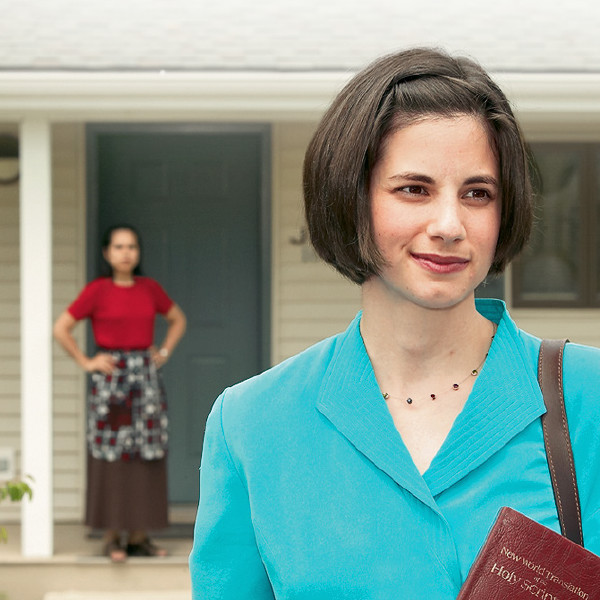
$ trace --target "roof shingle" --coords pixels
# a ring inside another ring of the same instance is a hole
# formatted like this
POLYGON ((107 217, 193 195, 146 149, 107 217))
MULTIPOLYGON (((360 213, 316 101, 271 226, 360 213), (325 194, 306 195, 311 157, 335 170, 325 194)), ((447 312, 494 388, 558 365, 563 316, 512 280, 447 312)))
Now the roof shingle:
POLYGON ((415 45, 440 45, 452 52, 472 56, 492 71, 600 72, 600 4, 595 0, 570 0, 567 5, 549 0, 506 0, 483 3, 479 0, 288 0, 102 0, 0 0, 5 17, 0 22, 0 70, 176 70, 209 71, 214 70, 323 71, 356 70, 380 54, 415 45))

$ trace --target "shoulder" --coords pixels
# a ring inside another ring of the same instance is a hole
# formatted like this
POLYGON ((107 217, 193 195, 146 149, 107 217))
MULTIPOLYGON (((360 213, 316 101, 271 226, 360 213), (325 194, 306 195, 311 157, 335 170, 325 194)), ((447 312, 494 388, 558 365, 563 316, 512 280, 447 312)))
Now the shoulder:
MULTIPOLYGON (((571 440, 579 490, 583 512, 594 512, 597 524, 600 490, 597 484, 597 474, 600 467, 600 400, 598 393, 600 386, 600 349, 574 343, 568 343, 565 348, 563 360, 563 388, 568 427, 571 440)), ((597 525, 585 531, 586 543, 591 542, 589 534, 593 531, 597 538, 598 526, 597 525)), ((597 539, 596 544, 600 543, 597 539)))
MULTIPOLYGON (((562 380, 564 401, 567 417, 567 421, 576 463, 578 467, 578 478, 582 477, 581 481, 583 490, 587 489, 587 479, 592 470, 595 474, 600 466, 600 399, 597 394, 600 387, 600 349, 575 343, 567 343, 564 350, 562 366, 562 380)), ((535 366, 537 370, 537 353, 535 366)))
MULTIPOLYGON (((562 381, 567 419, 577 470, 577 476, 582 498, 587 498, 595 485, 596 474, 600 463, 600 399, 597 394, 600 387, 600 349, 593 347, 571 342, 565 345, 562 367, 562 381)), ((539 354, 541 339, 514 326, 513 335, 506 335, 506 352, 504 356, 510 363, 510 357, 521 355, 520 365, 529 372, 528 378, 537 385, 537 375, 539 354)), ((502 317, 508 320, 508 313, 502 317)), ((513 326, 510 320, 508 329, 513 326)))
POLYGON ((110 277, 98 277, 85 285, 81 292, 81 295, 95 295, 104 291, 111 288, 112 284, 112 281, 110 277))
POLYGON ((136 284, 134 288, 138 293, 142 293, 149 294, 153 296, 164 294, 164 291, 160 284, 155 280, 149 277, 143 276, 135 276, 135 280, 136 284))
POLYGON ((110 277, 99 277, 94 279, 87 284, 84 289, 96 290, 112 286, 111 285, 112 281, 110 277))
POLYGON ((215 406, 220 411, 224 429, 230 439, 245 438, 267 428, 271 430, 300 425, 304 427, 316 412, 314 407, 326 374, 335 357, 339 345, 345 334, 339 334, 319 342, 300 353, 253 377, 228 388, 223 392, 215 406))
POLYGON ((135 281, 139 286, 153 289, 160 288, 160 284, 155 280, 149 277, 145 276, 139 276, 135 275, 135 281))
POLYGON ((565 347, 563 359, 563 382, 566 401, 576 400, 579 404, 592 404, 586 408, 600 415, 600 400, 597 395, 600 384, 600 349, 575 343, 568 343, 565 347))
MULTIPOLYGON (((568 342, 564 348, 562 368, 562 378, 565 394, 565 401, 569 404, 575 399, 583 402, 588 396, 591 401, 593 395, 592 391, 600 387, 600 348, 584 345, 578 343, 568 342)), ((519 329, 520 340, 531 360, 532 367, 537 375, 537 368, 541 343, 541 339, 519 329)), ((594 403, 600 411, 600 401, 594 403)))
POLYGON ((316 404, 326 374, 336 355, 336 349, 343 334, 324 340, 258 375, 225 389, 214 404, 207 425, 207 431, 219 432, 235 464, 241 469, 241 462, 248 460, 261 462, 268 449, 278 448, 283 453, 287 447, 295 447, 293 440, 310 438, 318 428, 320 417, 316 404))
POLYGON ((85 285, 73 302, 69 305, 68 310, 73 317, 77 320, 91 316, 98 306, 106 296, 106 292, 111 288, 111 279, 106 277, 101 277, 91 281, 85 285))
POLYGON ((597 378, 600 374, 600 348, 574 343, 569 343, 565 345, 564 360, 565 376, 584 376, 588 375, 597 378))
POLYGON ((228 388, 227 395, 231 402, 248 402, 257 397, 262 399, 280 396, 283 390, 294 397, 302 395, 302 390, 308 387, 313 387, 328 368, 337 346, 343 334, 338 334, 317 343, 296 355, 283 361, 277 365, 270 368, 262 373, 228 388))
POLYGON ((174 302, 160 284, 155 280, 151 278, 142 276, 135 276, 136 284, 135 288, 137 295, 149 298, 154 305, 155 310, 162 315, 166 315, 174 303, 174 302))
MULTIPOLYGON (((600 386, 600 349, 576 343, 568 342, 565 347, 563 358, 563 375, 562 379, 565 393, 565 402, 570 416, 589 410, 600 417, 600 401, 595 401, 595 392, 600 386)), ((502 333, 506 352, 512 355, 520 355, 522 359, 521 363, 530 373, 531 378, 537 380, 537 372, 540 347, 542 339, 517 327, 503 303, 496 301, 483 303, 496 310, 498 320, 503 326, 498 328, 498 334, 502 333)))
POLYGON ((159 282, 152 278, 144 276, 135 276, 135 280, 138 288, 141 289, 146 290, 154 294, 166 294, 165 290, 159 282))

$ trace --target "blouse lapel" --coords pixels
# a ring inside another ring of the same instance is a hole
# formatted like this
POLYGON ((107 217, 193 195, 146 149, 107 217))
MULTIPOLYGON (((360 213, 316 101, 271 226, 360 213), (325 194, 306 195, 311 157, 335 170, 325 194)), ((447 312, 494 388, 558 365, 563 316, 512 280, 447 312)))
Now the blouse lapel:
POLYGON ((478 377, 468 401, 456 420, 448 436, 424 477, 434 497, 475 469, 538 418, 545 413, 545 405, 537 382, 536 365, 531 359, 531 350, 525 347, 515 324, 503 309, 496 335, 484 367, 478 377))
POLYGON ((359 330, 360 312, 340 340, 338 348, 323 379, 316 407, 349 442, 378 468, 422 502, 437 512, 439 511, 431 493, 417 469, 396 428, 380 391, 359 330))
POLYGON ((426 472, 421 476, 394 425, 393 420, 382 397, 360 333, 360 312, 342 336, 321 385, 316 407, 349 442, 378 468, 431 509, 439 513, 435 497, 474 470, 544 413, 545 408, 539 387, 530 349, 524 346, 516 326, 499 302, 487 308, 497 311, 489 317, 499 321, 499 326, 486 363, 479 376, 467 403, 455 422, 447 438, 426 472))

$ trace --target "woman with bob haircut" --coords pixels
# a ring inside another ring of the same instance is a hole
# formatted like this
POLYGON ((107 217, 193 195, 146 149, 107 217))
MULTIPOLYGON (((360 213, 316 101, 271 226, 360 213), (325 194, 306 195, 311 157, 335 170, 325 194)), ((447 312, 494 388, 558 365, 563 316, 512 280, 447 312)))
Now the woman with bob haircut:
MULTIPOLYGON (((501 300, 475 300, 474 290, 489 275, 499 274, 526 244, 532 223, 532 167, 523 135, 504 94, 476 62, 433 49, 417 48, 382 57, 355 76, 341 91, 323 117, 306 152, 304 168, 305 209, 311 240, 319 255, 362 289, 362 309, 345 332, 323 341, 258 376, 223 391, 207 421, 201 470, 200 498, 190 563, 194 599, 407 599, 454 600, 500 508, 508 505, 558 532, 559 524, 541 426, 545 406, 536 375, 540 340, 518 329, 501 300)), ((564 388, 580 496, 585 547, 600 554, 599 420, 600 350, 569 343, 564 353, 564 388)))

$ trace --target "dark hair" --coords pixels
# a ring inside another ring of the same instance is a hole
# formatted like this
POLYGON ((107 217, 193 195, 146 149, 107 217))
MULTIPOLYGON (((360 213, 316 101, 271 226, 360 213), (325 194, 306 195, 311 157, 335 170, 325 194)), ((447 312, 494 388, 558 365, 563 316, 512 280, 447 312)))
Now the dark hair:
POLYGON ((100 272, 102 276, 112 277, 113 273, 112 267, 104 257, 104 253, 111 244, 113 233, 118 230, 127 230, 131 232, 136 236, 140 254, 138 263, 134 269, 132 274, 138 276, 142 275, 141 261, 142 259, 142 242, 139 232, 132 226, 128 224, 118 224, 110 227, 103 233, 101 240, 101 261, 100 272))
POLYGON ((304 161, 303 184, 306 217, 311 241, 317 253, 346 277, 359 284, 380 270, 383 260, 375 244, 371 229, 369 191, 370 175, 386 140, 393 133, 428 116, 453 117, 463 115, 479 116, 488 130, 491 145, 498 159, 502 208, 499 236, 490 274, 500 274, 507 264, 522 248, 528 239, 532 222, 533 193, 530 174, 532 166, 531 156, 518 123, 503 92, 477 63, 465 57, 453 57, 438 49, 416 48, 382 57, 354 76, 334 100, 322 119, 308 147, 304 161))

